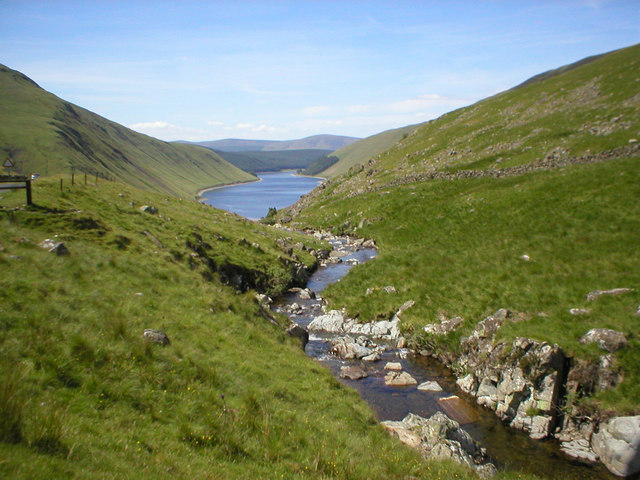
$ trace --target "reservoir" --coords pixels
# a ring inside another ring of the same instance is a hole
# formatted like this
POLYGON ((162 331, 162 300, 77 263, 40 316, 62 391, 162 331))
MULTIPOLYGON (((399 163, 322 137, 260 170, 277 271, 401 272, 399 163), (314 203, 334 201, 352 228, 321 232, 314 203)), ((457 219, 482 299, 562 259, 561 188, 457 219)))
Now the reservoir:
POLYGON ((258 173, 260 181, 223 187, 205 191, 201 193, 203 202, 218 208, 236 213, 249 219, 256 220, 262 218, 267 214, 270 207, 274 207, 278 210, 293 204, 303 195, 310 191, 322 182, 322 178, 296 176, 294 171, 282 171, 278 172, 258 173))

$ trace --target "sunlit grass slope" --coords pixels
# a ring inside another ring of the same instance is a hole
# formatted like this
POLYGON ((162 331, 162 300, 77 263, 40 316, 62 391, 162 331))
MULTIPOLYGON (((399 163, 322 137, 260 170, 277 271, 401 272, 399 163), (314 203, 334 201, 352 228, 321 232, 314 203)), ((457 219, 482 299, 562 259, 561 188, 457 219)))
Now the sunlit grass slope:
POLYGON ((320 173, 320 175, 329 178, 335 177, 344 174, 353 166, 360 165, 391 147, 396 143, 410 134, 418 125, 412 125, 396 129, 389 130, 366 138, 346 146, 332 153, 333 156, 337 157, 341 160, 320 173))
POLYGON ((27 175, 35 172, 45 175, 74 171, 108 176, 141 188, 193 198, 198 190, 205 187, 252 180, 253 176, 231 165, 210 150, 198 146, 164 142, 133 131, 82 108, 65 101, 46 91, 21 73, 0 64, 0 155, 13 161, 18 172, 27 175))
POLYGON ((621 385, 592 399, 599 407, 627 413, 640 413, 640 363, 637 353, 640 343, 640 323, 636 312, 640 304, 640 160, 636 141, 640 136, 640 46, 613 53, 451 113, 421 127, 375 161, 334 180, 305 203, 306 207, 293 221, 299 226, 312 225, 373 237, 380 248, 378 259, 359 267, 324 293, 334 307, 344 307, 363 321, 392 315, 407 299, 417 303, 403 314, 403 330, 418 344, 428 341, 421 327, 439 321, 440 314, 465 318, 464 328, 446 340, 442 348, 456 350, 461 335, 468 334, 478 321, 502 307, 527 313, 528 320, 507 326, 502 332, 506 337, 526 336, 559 344, 570 355, 594 358, 602 353, 597 347, 580 345, 578 339, 592 327, 620 329, 630 340, 629 346, 615 354, 625 375, 621 385), (618 287, 631 287, 634 292, 589 303, 586 299, 588 292, 618 287), (378 290, 366 296, 367 288, 393 284, 399 293, 390 295, 378 290), (591 314, 576 317, 568 312, 573 307, 590 308, 591 314), (531 163, 543 169, 534 171, 517 170, 531 163))
POLYGON ((225 265, 262 279, 262 290, 275 294, 290 283, 293 255, 309 265, 315 260, 295 243, 302 241, 309 247, 321 247, 313 239, 250 222, 197 203, 141 191, 117 182, 70 186, 66 178, 62 193, 57 178, 34 183, 35 208, 22 208, 24 192, 1 193, 0 210, 0 477, 22 479, 78 478, 264 479, 473 478, 463 467, 446 463, 428 463, 391 437, 376 422, 374 416, 354 391, 344 387, 325 369, 304 355, 299 344, 266 318, 251 292, 242 293, 221 281, 225 265), (46 237, 64 242, 71 255, 58 257, 36 245, 46 237), (146 327, 166 332, 170 345, 147 344, 141 336, 146 327), (293 246, 293 253, 275 241, 283 237, 293 246), (157 214, 141 212, 140 205, 156 206, 157 214))

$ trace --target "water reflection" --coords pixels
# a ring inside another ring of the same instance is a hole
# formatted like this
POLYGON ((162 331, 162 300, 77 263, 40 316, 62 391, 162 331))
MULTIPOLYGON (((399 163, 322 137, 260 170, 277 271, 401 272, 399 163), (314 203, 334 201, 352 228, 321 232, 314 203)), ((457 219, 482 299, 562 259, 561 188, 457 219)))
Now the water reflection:
POLYGON ((300 197, 315 188, 323 179, 297 176, 291 171, 259 173, 260 181, 224 187, 206 191, 201 194, 204 202, 218 208, 236 213, 249 219, 256 220, 262 218, 267 214, 270 207, 274 207, 279 210, 296 202, 300 197))

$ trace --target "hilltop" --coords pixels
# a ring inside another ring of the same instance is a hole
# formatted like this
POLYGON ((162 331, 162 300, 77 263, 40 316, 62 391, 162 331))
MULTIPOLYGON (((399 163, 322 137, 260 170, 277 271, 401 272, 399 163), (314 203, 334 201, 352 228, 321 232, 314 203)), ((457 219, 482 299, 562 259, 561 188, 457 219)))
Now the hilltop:
MULTIPOLYGON (((332 154, 338 161, 317 172, 321 176, 329 178, 335 177, 345 173, 352 167, 363 163, 386 150, 402 139, 405 138, 419 126, 417 125, 411 125, 403 127, 385 131, 358 141, 339 149, 332 154)), ((313 164, 309 167, 313 168, 313 164)))
POLYGON ((358 138, 354 137, 331 135, 315 135, 301 139, 281 141, 271 140, 226 139, 220 140, 196 142, 189 142, 216 150, 231 152, 254 151, 273 151, 296 150, 309 150, 309 149, 334 151, 359 140, 358 138))
POLYGON ((19 72, 0 64, 0 156, 11 159, 19 173, 27 175, 36 172, 46 175, 61 173, 85 173, 119 180, 145 189, 193 198, 197 191, 205 187, 254 180, 253 176, 231 165, 214 152, 203 147, 164 142, 133 131, 87 110, 63 100, 39 87, 35 82, 19 72))
POLYGON ((640 233, 640 73, 640 46, 636 45, 541 75, 524 84, 421 125, 387 149, 327 182, 278 217, 293 227, 325 228, 375 239, 380 251, 376 260, 357 268, 323 293, 331 306, 362 322, 388 318, 406 302, 415 302, 402 316, 401 327, 409 345, 416 351, 439 358, 457 374, 464 389, 506 421, 538 438, 557 436, 570 451, 578 442, 585 447, 575 456, 593 459, 604 454, 590 434, 607 429, 607 418, 640 414, 640 364, 636 354, 640 346, 640 256, 636 247, 640 233), (616 347, 590 341, 591 329, 603 329, 620 340, 616 347), (539 349, 553 352, 554 368, 533 353, 539 349), (394 286, 395 294, 384 293, 387 285, 394 286), (557 389, 542 393, 543 383, 557 389))
POLYGON ((215 152, 225 160, 243 170, 250 173, 264 172, 286 170, 294 170, 305 169, 319 158, 326 155, 331 154, 332 150, 308 149, 303 150, 274 150, 228 152, 219 150, 215 152))

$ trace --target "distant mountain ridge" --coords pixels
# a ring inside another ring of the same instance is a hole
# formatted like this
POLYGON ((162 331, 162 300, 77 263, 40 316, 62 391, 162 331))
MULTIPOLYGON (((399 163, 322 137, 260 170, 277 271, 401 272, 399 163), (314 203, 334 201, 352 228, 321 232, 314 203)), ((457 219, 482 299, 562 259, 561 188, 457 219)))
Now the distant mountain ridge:
POLYGON ((203 146, 211 149, 230 152, 255 151, 273 151, 296 150, 307 150, 312 149, 336 151, 361 139, 354 137, 321 134, 307 137, 300 139, 280 141, 274 140, 227 139, 211 141, 193 142, 181 142, 203 146))

